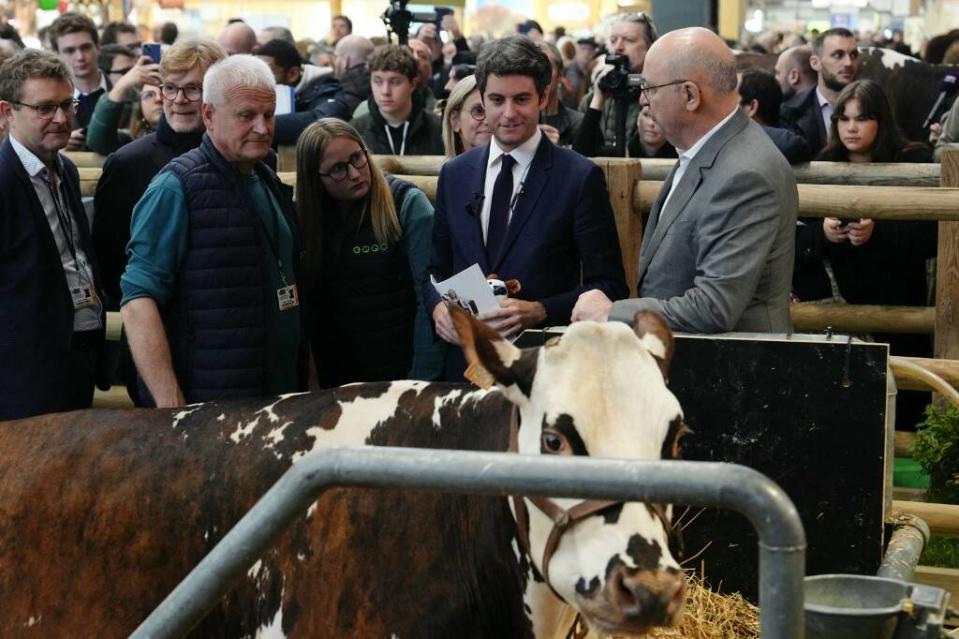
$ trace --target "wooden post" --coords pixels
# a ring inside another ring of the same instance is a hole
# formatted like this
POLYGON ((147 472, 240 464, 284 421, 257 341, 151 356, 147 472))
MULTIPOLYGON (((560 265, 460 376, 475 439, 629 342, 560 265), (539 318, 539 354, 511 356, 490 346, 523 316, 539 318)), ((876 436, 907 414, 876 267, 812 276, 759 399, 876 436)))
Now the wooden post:
POLYGON ((635 209, 633 203, 633 193, 642 176, 642 166, 640 161, 634 159, 612 158, 593 158, 605 174, 619 239, 625 271, 626 281, 629 287, 631 297, 635 297, 637 293, 639 254, 643 233, 642 219, 635 209))
MULTIPOLYGON (((939 222, 936 286, 935 357, 939 359, 959 359, 959 291, 959 222, 939 222)), ((942 155, 940 181, 942 187, 959 187, 959 150, 946 150, 942 155)))

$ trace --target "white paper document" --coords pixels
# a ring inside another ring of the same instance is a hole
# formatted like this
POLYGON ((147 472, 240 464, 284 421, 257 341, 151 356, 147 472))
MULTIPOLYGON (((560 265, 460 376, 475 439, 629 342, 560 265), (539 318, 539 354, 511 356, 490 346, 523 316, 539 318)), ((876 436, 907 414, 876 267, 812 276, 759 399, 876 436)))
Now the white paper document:
POLYGON ((437 292, 445 301, 456 303, 467 312, 475 315, 495 310, 500 307, 483 273, 478 264, 476 264, 441 282, 437 282, 431 275, 431 281, 437 292))

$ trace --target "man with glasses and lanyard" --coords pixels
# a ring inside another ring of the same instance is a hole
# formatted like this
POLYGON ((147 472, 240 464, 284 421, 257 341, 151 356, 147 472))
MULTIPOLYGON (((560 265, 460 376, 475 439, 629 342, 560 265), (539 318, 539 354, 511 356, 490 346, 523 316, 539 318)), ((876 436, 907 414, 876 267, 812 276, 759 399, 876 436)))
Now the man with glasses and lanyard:
POLYGON ((700 27, 671 31, 656 42, 647 54, 642 102, 669 142, 679 151, 679 161, 666 179, 647 221, 640 253, 638 298, 612 302, 602 291, 592 290, 581 295, 573 311, 573 320, 616 320, 630 322, 638 310, 653 310, 664 317, 673 330, 693 333, 746 332, 790 332, 791 324, 789 309, 798 196, 794 172, 764 131, 741 110, 737 89, 735 57, 718 35, 700 27))
POLYGON ((72 162, 58 153, 69 141, 77 107, 69 69, 56 55, 36 50, 24 50, 0 65, 0 115, 9 123, 9 136, 0 149, 0 278, 0 421, 53 412, 91 407, 98 356, 104 335, 105 319, 97 269, 90 238, 89 223, 81 203, 78 171, 72 162))
MULTIPOLYGON (((123 146, 108 157, 104 165, 94 198, 95 212, 93 228, 93 240, 103 277, 109 310, 118 310, 121 297, 120 279, 126 267, 132 211, 154 177, 174 158, 199 146, 205 129, 201 112, 203 79, 210 66, 227 57, 227 51, 213 40, 183 40, 175 44, 164 53, 159 68, 163 111, 156 131, 123 146)), ((129 395, 136 405, 140 405, 136 375, 128 352, 123 346, 118 367, 119 378, 126 383, 129 395)))
POLYGON ((141 399, 162 408, 204 401, 276 395, 305 389, 297 277, 299 254, 291 192, 263 160, 272 155, 276 80, 267 64, 254 56, 238 54, 211 66, 203 78, 202 116, 206 131, 200 146, 171 161, 152 182, 133 212, 127 267, 121 279, 121 313, 133 358, 141 380, 141 399))

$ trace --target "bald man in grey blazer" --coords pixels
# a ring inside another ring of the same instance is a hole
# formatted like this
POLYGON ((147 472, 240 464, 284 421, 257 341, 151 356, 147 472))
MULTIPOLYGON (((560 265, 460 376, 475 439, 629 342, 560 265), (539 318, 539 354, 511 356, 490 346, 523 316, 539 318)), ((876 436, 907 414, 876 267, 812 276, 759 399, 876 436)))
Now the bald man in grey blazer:
POLYGON ((660 313, 674 330, 693 333, 746 332, 790 332, 791 324, 789 310, 798 196, 793 170, 765 133, 740 110, 734 57, 720 38, 703 28, 689 28, 666 33, 648 51, 644 70, 645 88, 641 99, 681 158, 665 181, 647 222, 640 254, 639 298, 611 302, 596 289, 580 295, 571 317, 574 321, 607 319, 631 322, 636 311, 646 309, 660 313))

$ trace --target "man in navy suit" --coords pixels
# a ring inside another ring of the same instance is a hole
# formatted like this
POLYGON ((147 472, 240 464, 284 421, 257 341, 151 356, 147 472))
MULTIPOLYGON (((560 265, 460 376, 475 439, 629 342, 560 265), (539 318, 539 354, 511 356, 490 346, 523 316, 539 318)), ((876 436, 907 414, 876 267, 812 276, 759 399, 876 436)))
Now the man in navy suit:
MULTIPOLYGON (((596 287, 612 299, 621 299, 628 294, 616 228, 604 177, 597 165, 577 154, 554 146, 538 129, 539 113, 545 106, 551 70, 547 56, 526 37, 514 36, 495 41, 482 49, 475 74, 493 137, 488 145, 474 149, 443 165, 437 188, 430 273, 440 281, 478 262, 484 274, 520 281, 520 293, 504 301, 500 309, 479 317, 509 338, 532 326, 567 325, 578 294, 596 287)), ((459 342, 444 303, 430 286, 428 303, 439 335, 454 345, 459 342)), ((465 365, 460 351, 452 349, 447 364, 447 378, 458 379, 465 365)))
POLYGON ((81 205, 78 171, 72 162, 58 153, 68 144, 77 107, 69 69, 54 54, 28 49, 7 60, 0 68, 0 115, 9 125, 9 136, 0 148, 0 303, 0 420, 91 407, 97 359, 104 333, 104 313, 87 218, 81 205))

